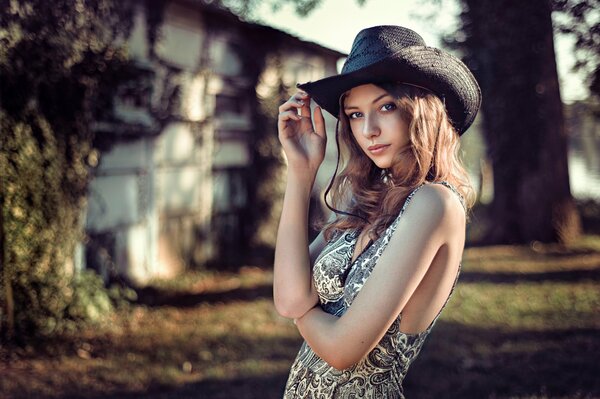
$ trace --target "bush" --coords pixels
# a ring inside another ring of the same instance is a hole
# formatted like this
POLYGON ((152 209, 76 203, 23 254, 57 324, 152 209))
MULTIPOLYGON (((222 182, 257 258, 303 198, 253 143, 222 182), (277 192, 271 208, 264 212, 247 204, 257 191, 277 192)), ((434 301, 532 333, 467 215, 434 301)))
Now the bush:
POLYGON ((4 136, 3 150, 0 154, 0 174, 4 189, 2 193, 2 214, 5 243, 2 275, 3 281, 0 292, 5 303, 11 302, 14 307, 14 320, 9 320, 9 312, 2 312, 2 331, 13 330, 23 337, 55 334, 73 326, 72 321, 98 321, 112 310, 112 299, 101 278, 92 271, 75 272, 73 257, 75 245, 83 238, 80 217, 85 205, 83 201, 73 201, 72 193, 64 191, 64 170, 69 170, 64 150, 53 137, 50 127, 43 118, 33 115, 29 123, 17 122, 0 111, 2 131, 13 133, 4 136), (43 139, 41 146, 32 133, 35 129, 43 139))
POLYGON ((106 115, 112 108, 111 95, 120 83, 118 69, 128 64, 121 46, 131 25, 132 1, 116 2, 109 0, 90 0, 85 2, 24 0, 17 2, 2 2, 0 9, 0 73, 2 77, 0 111, 1 142, 0 153, 0 242, 2 246, 0 253, 0 338, 14 337, 24 343, 31 337, 54 335, 83 321, 100 320, 111 308, 110 291, 104 288, 99 279, 88 272, 79 273, 75 269, 74 255, 76 246, 83 238, 82 218, 90 175, 89 170, 96 154, 92 147, 94 136, 91 125, 96 115, 106 115))

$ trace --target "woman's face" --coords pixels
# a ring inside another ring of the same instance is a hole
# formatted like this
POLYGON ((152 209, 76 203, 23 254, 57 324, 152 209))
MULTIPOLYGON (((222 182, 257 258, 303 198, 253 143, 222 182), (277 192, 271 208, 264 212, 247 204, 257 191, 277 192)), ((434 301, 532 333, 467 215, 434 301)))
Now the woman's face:
POLYGON ((395 98, 390 95, 387 91, 373 84, 365 84, 351 89, 345 97, 344 106, 344 112, 348 118, 353 137, 366 155, 381 169, 389 168, 392 164, 395 155, 399 153, 401 149, 410 143, 408 125, 401 117, 401 113, 396 104, 395 98))

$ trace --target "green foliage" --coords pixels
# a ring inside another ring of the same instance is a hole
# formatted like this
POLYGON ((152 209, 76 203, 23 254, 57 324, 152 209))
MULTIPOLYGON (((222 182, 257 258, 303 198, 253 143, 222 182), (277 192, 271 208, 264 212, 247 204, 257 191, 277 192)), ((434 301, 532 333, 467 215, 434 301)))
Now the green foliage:
POLYGON ((135 291, 130 288, 113 285, 107 290, 102 279, 98 274, 91 270, 84 270, 74 276, 71 282, 73 293, 72 299, 66 309, 66 313, 67 317, 70 321, 84 323, 90 322, 95 323, 103 321, 106 315, 110 314, 115 307, 127 307, 129 303, 138 299, 135 291))
POLYGON ((53 331, 62 315, 68 301, 61 298, 71 296, 64 290, 68 287, 69 279, 64 266, 72 253, 79 236, 77 225, 79 208, 75 206, 65 206, 61 188, 62 175, 65 168, 65 157, 60 155, 61 149, 47 121, 41 116, 32 113, 29 122, 16 121, 2 111, 1 116, 2 131, 8 133, 4 139, 0 160, 3 188, 2 196, 5 243, 3 276, 12 287, 15 305, 18 310, 15 316, 15 327, 18 332, 32 332, 49 333, 53 331), (43 146, 39 145, 34 134, 34 129, 43 140, 43 146))
POLYGON ((0 332, 2 338, 17 337, 23 341, 32 336, 55 334, 63 330, 73 319, 96 320, 110 309, 109 296, 98 279, 76 273, 73 256, 76 244, 83 239, 81 219, 85 208, 85 197, 90 177, 89 170, 98 156, 93 147, 94 133, 90 127, 95 115, 106 114, 112 105, 105 97, 121 83, 115 71, 127 64, 126 55, 120 48, 131 24, 131 3, 104 0, 47 2, 39 0, 19 1, 0 0, 0 99, 0 124, 1 128, 0 171, 2 218, 0 237, 2 236, 0 302, 0 332))
POLYGON ((595 96, 600 97, 600 20, 598 10, 600 10, 600 1, 596 0, 552 0, 553 16, 553 22, 555 31, 562 34, 571 36, 575 41, 575 49, 574 54, 575 62, 573 68, 574 71, 583 71, 591 91, 595 96))
MULTIPOLYGON (((4 137, 3 150, 0 154, 0 175, 3 186, 2 197, 2 214, 5 239, 3 278, 2 289, 9 285, 15 311, 13 324, 1 329, 7 333, 11 330, 21 337, 53 335, 74 327, 74 322, 98 321, 112 310, 112 306, 130 293, 118 291, 107 291, 101 278, 92 271, 74 273, 72 256, 76 244, 83 238, 79 220, 83 209, 83 201, 69 204, 71 194, 65 191, 63 182, 65 170, 75 174, 77 167, 69 164, 47 121, 39 115, 32 114, 29 122, 17 122, 0 110, 2 131, 12 133, 4 137), (33 133, 34 129, 45 140, 41 148, 33 133)), ((4 288, 1 292, 4 301, 9 293, 4 288)), ((8 319, 2 319, 2 325, 8 324, 8 319)), ((3 312, 7 318, 9 312, 3 312)))

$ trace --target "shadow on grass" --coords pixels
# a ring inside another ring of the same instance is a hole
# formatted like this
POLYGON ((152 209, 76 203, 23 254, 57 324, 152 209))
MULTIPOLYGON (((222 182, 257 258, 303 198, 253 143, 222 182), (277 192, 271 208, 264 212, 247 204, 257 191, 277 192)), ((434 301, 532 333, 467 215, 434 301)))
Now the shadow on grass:
POLYGON ((156 399, 163 398, 233 398, 237 399, 264 398, 281 398, 287 377, 287 372, 300 346, 298 338, 247 336, 232 329, 223 335, 209 338, 200 336, 176 337, 159 341, 140 338, 129 340, 107 336, 86 341, 93 347, 93 359, 105 359, 103 363, 81 363, 78 371, 59 370, 42 374, 27 367, 5 370, 8 374, 4 375, 0 366, 0 397, 10 399, 34 399, 57 398, 65 399, 136 398, 156 399), (162 376, 167 373, 176 373, 181 376, 180 369, 182 362, 187 360, 193 365, 193 373, 186 377, 191 382, 167 383, 162 376), (18 385, 2 383, 5 377, 19 381, 18 385), (217 372, 222 378, 199 376, 217 372), (207 358, 201 354, 208 350, 215 354, 207 358), (141 370, 146 377, 140 379, 141 370), (53 393, 47 394, 51 386, 53 393))
MULTIPOLYGON (((599 329, 579 329, 540 331, 527 330, 513 331, 472 327, 440 320, 427 341, 420 355, 411 367, 404 384, 406 397, 423 399, 438 398, 450 399, 459 398, 529 398, 533 397, 554 398, 591 398, 600 396, 599 367, 596 356, 600 352, 599 329)), ((180 399, 263 398, 280 398, 287 378, 287 373, 262 373, 258 369, 250 376, 218 379, 212 378, 177 386, 169 386, 152 384, 142 391, 134 392, 119 392, 110 394, 81 389, 60 397, 67 399, 85 398, 106 399, 111 398, 180 399)), ((297 343, 285 340, 272 343, 280 359, 282 355, 292 362, 297 343)), ((244 356, 258 358, 269 355, 254 350, 249 346, 244 356)), ((169 352, 177 348, 161 348, 169 352)), ((244 345, 252 345, 248 340, 244 345)))
POLYGON ((546 397, 590 398, 600 396, 600 381, 597 377, 600 373, 597 355, 600 351, 599 329, 577 329, 542 331, 504 331, 471 327, 440 320, 428 339, 420 355, 411 367, 405 382, 406 397, 424 398, 499 398, 528 397, 539 395, 546 397))
POLYGON ((167 306, 184 308, 196 306, 205 303, 211 304, 220 303, 229 303, 235 301, 252 301, 264 298, 272 298, 272 284, 264 284, 255 287, 247 288, 236 288, 231 290, 216 292, 199 293, 177 292, 169 290, 165 290, 150 286, 142 288, 136 290, 138 296, 137 303, 142 305, 151 306, 167 306))
POLYGON ((575 256, 591 256, 599 254, 598 250, 591 248, 565 248, 556 244, 555 244, 554 248, 551 247, 547 249, 540 255, 547 258, 557 258, 559 259, 564 258, 569 258, 575 256))
POLYGON ((478 283, 483 282, 503 284, 510 284, 528 282, 578 282, 587 280, 596 281, 600 281, 600 269, 585 269, 581 270, 575 270, 529 273, 511 273, 495 272, 491 273, 481 272, 462 271, 459 278, 460 283, 478 283))
POLYGON ((209 379, 195 383, 191 383, 179 388, 160 386, 148 387, 148 393, 138 392, 117 392, 109 395, 103 394, 71 394, 62 396, 62 399, 110 399, 114 398, 125 399, 135 399, 139 398, 148 399, 259 399, 282 399, 283 391, 288 374, 276 374, 274 375, 266 375, 228 379, 209 379))
MULTIPOLYGON (((587 398, 600 397, 600 367, 596 358, 600 350, 600 328, 540 331, 528 330, 506 331, 490 328, 481 328, 439 320, 419 356, 411 367, 404 384, 406 397, 423 399, 438 398, 587 398)), ((114 387, 109 390, 94 384, 90 386, 79 378, 70 378, 68 385, 62 387, 60 398, 67 399, 89 398, 94 399, 123 398, 165 399, 280 398, 287 378, 287 372, 268 370, 259 367, 250 372, 236 371, 234 377, 210 378, 174 385, 151 382, 143 389, 116 388, 111 382, 106 385, 114 387)), ((203 362, 196 357, 199 345, 214 349, 216 354, 225 347, 230 350, 225 359, 214 360, 230 364, 249 360, 260 361, 271 360, 290 365, 298 348, 298 340, 286 339, 245 338, 234 333, 225 339, 216 337, 211 343, 200 337, 194 342, 175 340, 168 342, 134 342, 107 340, 103 342, 93 342, 99 356, 107 356, 111 353, 130 352, 146 359, 142 366, 161 369, 171 364, 179 364, 182 359, 190 359, 198 371, 212 366, 212 361, 203 362)), ((10 392, 8 398, 45 398, 43 394, 24 386, 17 391, 10 392)), ((119 367, 119 373, 133 375, 142 363, 123 361, 119 367)), ((88 366, 86 373, 95 374, 94 368, 88 366)), ((56 376, 47 382, 55 384, 56 376)))

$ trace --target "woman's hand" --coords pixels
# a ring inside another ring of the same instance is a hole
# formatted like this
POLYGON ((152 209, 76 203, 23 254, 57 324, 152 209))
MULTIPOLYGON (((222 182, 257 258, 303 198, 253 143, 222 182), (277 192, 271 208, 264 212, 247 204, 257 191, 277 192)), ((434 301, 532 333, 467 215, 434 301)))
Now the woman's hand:
POLYGON ((307 170, 316 173, 324 158, 326 143, 326 135, 325 124, 321 108, 317 106, 314 112, 314 129, 311 116, 310 101, 310 97, 305 92, 297 92, 286 102, 279 107, 278 128, 278 136, 287 157, 288 163, 288 168, 300 170, 307 170), (298 115, 298 108, 300 112, 298 115))

